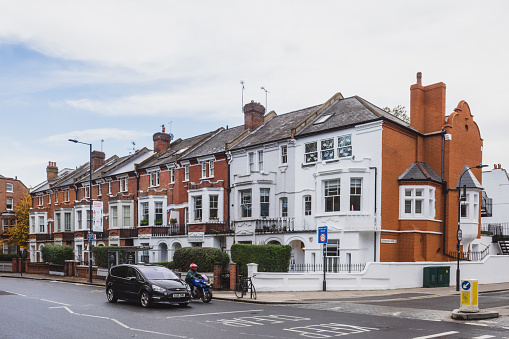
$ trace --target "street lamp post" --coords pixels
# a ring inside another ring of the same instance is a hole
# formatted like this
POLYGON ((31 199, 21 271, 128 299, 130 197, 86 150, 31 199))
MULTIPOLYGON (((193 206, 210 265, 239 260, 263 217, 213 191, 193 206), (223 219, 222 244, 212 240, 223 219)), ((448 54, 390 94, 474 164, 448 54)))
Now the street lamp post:
POLYGON ((458 216, 457 239, 457 260, 456 283, 456 291, 459 291, 460 283, 460 243, 462 239, 461 222, 461 202, 466 200, 466 185, 464 185, 464 190, 465 196, 462 196, 461 191, 461 180, 464 174, 473 168, 478 169, 489 166, 481 164, 476 166, 471 166, 462 172, 459 178, 458 183, 458 216))
POLYGON ((89 234, 90 232, 89 239, 89 282, 92 283, 92 240, 91 235, 93 235, 93 221, 92 198, 92 143, 87 143, 81 142, 75 139, 69 139, 68 141, 75 143, 79 143, 81 144, 88 145, 90 150, 89 171, 89 203, 90 201, 89 208, 89 234))

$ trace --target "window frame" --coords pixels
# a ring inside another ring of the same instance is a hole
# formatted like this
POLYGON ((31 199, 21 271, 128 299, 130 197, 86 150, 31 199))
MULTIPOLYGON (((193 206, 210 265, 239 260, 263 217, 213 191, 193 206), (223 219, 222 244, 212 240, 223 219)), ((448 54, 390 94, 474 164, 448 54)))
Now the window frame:
POLYGON ((312 141, 314 142, 308 142, 304 144, 304 162, 307 163, 316 163, 318 160, 318 145, 316 141, 312 141), (313 145, 314 143, 314 149, 308 150, 308 145, 313 145), (314 157, 314 161, 311 157, 312 154, 314 157))
POLYGON ((240 214, 241 218, 248 218, 252 217, 252 201, 253 203, 252 189, 244 189, 246 190, 241 190, 239 191, 240 205, 240 210, 241 208, 240 214))
POLYGON ((6 210, 9 211, 13 211, 14 209, 14 199, 11 197, 7 197, 6 200, 6 210))
POLYGON ((399 202, 400 219, 405 220, 435 220, 436 214, 436 188, 428 185, 400 185, 399 194, 400 195, 399 202))
POLYGON ((213 219, 215 220, 219 218, 219 195, 214 195, 209 195, 209 219, 213 219))
POLYGON ((329 138, 320 140, 320 160, 324 161, 329 160, 333 160, 335 156, 334 140, 334 137, 329 138), (327 142, 328 142, 332 143, 327 147, 325 147, 327 142), (327 156, 325 155, 328 154, 327 156))
POLYGON ((324 188, 323 194, 324 202, 324 213, 333 213, 341 211, 341 178, 335 178, 337 179, 324 180, 324 184, 323 188, 324 188), (332 209, 328 210, 328 201, 332 201, 332 206, 331 204, 332 209), (336 187, 332 186, 329 188, 328 186, 335 182, 337 183, 336 187), (338 194, 333 194, 335 190, 338 194))
POLYGON ((270 213, 270 188, 260 188, 260 217, 265 218, 265 217, 269 217, 270 213))
POLYGON ((281 164, 287 164, 288 162, 288 146, 286 145, 281 145, 280 148, 280 158, 281 164))
POLYGON ((282 197, 279 199, 280 203, 281 217, 285 218, 288 217, 288 197, 282 197))
POLYGON ((304 208, 304 216, 311 216, 312 214, 312 196, 310 195, 305 195, 303 196, 304 208))
POLYGON ((337 155, 338 159, 343 158, 345 158, 353 156, 352 135, 353 134, 345 134, 337 137, 337 155), (345 151, 350 153, 346 155, 342 155, 342 150, 347 150, 345 151), (348 142, 347 144, 342 144, 342 139, 345 139, 345 142, 349 141, 348 142))
POLYGON ((351 213, 352 212, 360 212, 362 209, 362 178, 350 178, 350 204, 349 204, 351 213), (354 208, 356 204, 357 202, 358 204, 358 208, 354 208), (354 201, 357 200, 358 198, 358 201, 354 201))
POLYGON ((6 183, 6 193, 14 193, 14 185, 11 183, 6 183))

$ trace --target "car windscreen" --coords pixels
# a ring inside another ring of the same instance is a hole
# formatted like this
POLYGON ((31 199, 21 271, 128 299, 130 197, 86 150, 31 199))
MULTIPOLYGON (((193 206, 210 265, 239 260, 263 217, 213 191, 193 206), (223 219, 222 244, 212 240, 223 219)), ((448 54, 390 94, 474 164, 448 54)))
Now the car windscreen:
POLYGON ((170 270, 164 267, 156 266, 147 266, 145 267, 138 267, 138 268, 148 280, 159 280, 174 279, 178 279, 178 278, 175 273, 174 273, 170 270))

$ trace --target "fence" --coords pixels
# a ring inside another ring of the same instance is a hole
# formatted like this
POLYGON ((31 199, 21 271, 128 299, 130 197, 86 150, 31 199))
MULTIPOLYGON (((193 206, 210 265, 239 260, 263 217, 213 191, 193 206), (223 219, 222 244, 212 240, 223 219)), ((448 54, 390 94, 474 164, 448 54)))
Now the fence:
MULTIPOLYGON (((317 272, 324 272, 323 264, 292 264, 288 266, 263 265, 259 265, 258 272, 296 272, 300 273, 317 272)), ((364 270, 366 266, 366 263, 361 263, 357 264, 328 264, 325 266, 326 272, 333 273, 340 273, 360 272, 364 270)))
MULTIPOLYGON (((480 261, 487 257, 489 254, 489 247, 486 248, 486 249, 480 252, 459 252, 459 259, 465 261, 480 261)), ((458 260, 458 252, 451 251, 450 253, 449 251, 449 257, 454 258, 454 260, 458 260)))
POLYGON ((481 224, 481 231, 484 232, 488 232, 495 236, 509 236, 509 223, 487 223, 489 224, 483 223, 485 224, 481 224))

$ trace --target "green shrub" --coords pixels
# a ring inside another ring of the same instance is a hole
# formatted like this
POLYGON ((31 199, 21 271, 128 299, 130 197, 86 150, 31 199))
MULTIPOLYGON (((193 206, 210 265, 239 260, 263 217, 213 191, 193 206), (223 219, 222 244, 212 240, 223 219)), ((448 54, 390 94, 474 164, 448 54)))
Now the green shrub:
POLYGON ((17 258, 19 256, 16 254, 0 254, 0 262, 11 262, 13 258, 17 258))
POLYGON ((55 264, 62 265, 65 263, 65 260, 70 260, 74 259, 73 249, 71 246, 47 245, 41 248, 42 258, 44 262, 51 262, 55 264))
POLYGON ((291 255, 291 246, 287 245, 261 245, 239 244, 234 244, 231 248, 232 261, 240 265, 240 274, 247 275, 247 263, 255 263, 259 264, 258 270, 262 272, 287 272, 289 266, 291 255))
POLYGON ((198 271, 203 272, 212 272, 214 263, 221 263, 224 269, 230 263, 228 254, 224 253, 220 249, 207 247, 184 247, 176 250, 173 259, 174 269, 182 271, 188 271, 190 263, 194 263, 198 265, 198 271))
POLYGON ((94 262, 98 267, 107 268, 108 268, 108 249, 112 247, 109 246, 96 246, 92 248, 94 262))

